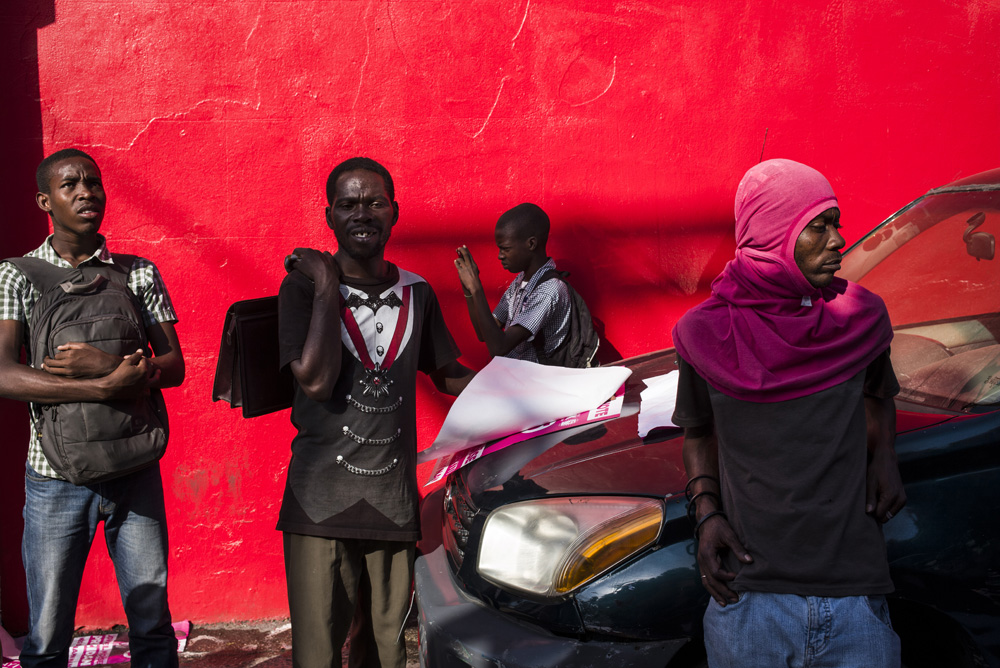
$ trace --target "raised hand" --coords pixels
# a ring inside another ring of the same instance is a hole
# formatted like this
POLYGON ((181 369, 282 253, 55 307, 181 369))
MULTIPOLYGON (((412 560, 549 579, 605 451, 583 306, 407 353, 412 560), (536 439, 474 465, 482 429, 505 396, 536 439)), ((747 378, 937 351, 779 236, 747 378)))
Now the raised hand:
POLYGON ((465 294, 470 295, 481 290, 482 286, 479 276, 479 272, 478 267, 467 247, 463 245, 455 250, 459 257, 454 262, 456 268, 465 294))

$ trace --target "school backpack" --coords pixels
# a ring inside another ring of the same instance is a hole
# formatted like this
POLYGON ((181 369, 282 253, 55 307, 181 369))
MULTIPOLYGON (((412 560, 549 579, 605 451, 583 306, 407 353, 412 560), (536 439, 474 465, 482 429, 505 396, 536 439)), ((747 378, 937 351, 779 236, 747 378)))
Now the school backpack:
MULTIPOLYGON (((46 356, 55 356, 59 345, 70 342, 82 342, 122 358, 140 349, 149 350, 138 297, 128 288, 128 276, 135 256, 115 254, 111 265, 83 266, 72 269, 58 267, 40 258, 22 257, 9 259, 42 295, 33 306, 25 339, 28 362, 32 367, 40 369, 46 356)), ((55 470, 73 484, 85 485, 122 476, 153 464, 161 458, 167 445, 169 428, 165 404, 160 390, 151 388, 140 396, 103 402, 71 402, 33 406, 32 417, 44 454, 55 470)))
POLYGON ((594 360, 600 341, 594 326, 590 311, 583 299, 566 279, 570 273, 550 268, 541 278, 539 283, 554 279, 561 280, 566 286, 569 292, 571 304, 570 325, 569 330, 562 344, 550 354, 545 353, 545 342, 541 336, 536 336, 533 340, 540 364, 576 368, 584 368, 595 366, 594 360))

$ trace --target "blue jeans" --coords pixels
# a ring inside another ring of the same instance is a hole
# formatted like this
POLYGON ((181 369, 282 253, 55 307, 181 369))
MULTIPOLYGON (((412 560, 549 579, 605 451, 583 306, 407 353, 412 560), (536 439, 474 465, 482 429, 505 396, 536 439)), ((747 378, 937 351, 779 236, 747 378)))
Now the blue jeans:
POLYGON ((900 640, 892 629, 884 596, 809 597, 761 592, 740 592, 740 600, 723 607, 711 599, 704 618, 705 642, 710 668, 900 668, 900 640))
POLYGON ((129 642, 133 668, 174 668, 178 665, 176 640, 167 603, 167 529, 159 465, 155 465, 135 473, 105 482, 84 486, 40 476, 30 466, 26 466, 24 521, 22 555, 26 573, 30 616, 28 633, 19 659, 25 668, 50 667, 66 668, 74 628, 75 613, 85 563, 99 523, 103 520, 106 543, 115 570, 129 628, 129 642))

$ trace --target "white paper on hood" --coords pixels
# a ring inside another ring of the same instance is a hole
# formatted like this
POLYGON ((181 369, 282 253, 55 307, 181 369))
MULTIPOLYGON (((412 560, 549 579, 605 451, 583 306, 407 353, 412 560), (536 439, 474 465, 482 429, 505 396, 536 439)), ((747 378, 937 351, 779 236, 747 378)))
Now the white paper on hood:
POLYGON ((657 427, 670 427, 675 426, 672 421, 672 416, 675 409, 679 376, 679 371, 674 370, 666 374, 645 379, 646 389, 640 393, 640 410, 638 418, 638 434, 640 438, 645 438, 650 431, 657 427))
POLYGON ((458 452, 463 449, 596 408, 610 398, 631 374, 630 368, 612 366, 583 369, 574 369, 550 366, 497 356, 480 371, 454 402, 434 443, 418 455, 418 462, 425 462, 458 452))

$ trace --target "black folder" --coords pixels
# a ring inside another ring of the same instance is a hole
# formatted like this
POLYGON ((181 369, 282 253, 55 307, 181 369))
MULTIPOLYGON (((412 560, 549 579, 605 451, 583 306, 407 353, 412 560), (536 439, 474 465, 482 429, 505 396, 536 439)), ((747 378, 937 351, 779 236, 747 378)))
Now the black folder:
POLYGON ((243 418, 255 417, 291 407, 294 393, 292 374, 288 368, 279 369, 278 323, 278 297, 274 296, 234 302, 226 312, 213 387, 213 401, 226 400, 233 408, 242 407, 243 418))

